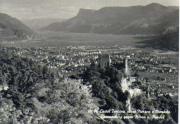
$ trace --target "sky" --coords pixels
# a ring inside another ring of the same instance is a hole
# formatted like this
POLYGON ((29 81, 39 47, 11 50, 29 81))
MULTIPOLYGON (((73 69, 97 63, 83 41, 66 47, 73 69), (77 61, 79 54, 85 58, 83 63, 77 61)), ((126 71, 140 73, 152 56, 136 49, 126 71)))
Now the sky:
POLYGON ((78 12, 80 8, 95 9, 99 9, 106 6, 125 6, 142 5, 146 5, 152 3, 159 3, 168 6, 178 6, 179 4, 178 0, 0 0, 0 11, 1 13, 5 13, 22 20, 36 19, 41 18, 59 18, 66 19, 75 16, 78 12))

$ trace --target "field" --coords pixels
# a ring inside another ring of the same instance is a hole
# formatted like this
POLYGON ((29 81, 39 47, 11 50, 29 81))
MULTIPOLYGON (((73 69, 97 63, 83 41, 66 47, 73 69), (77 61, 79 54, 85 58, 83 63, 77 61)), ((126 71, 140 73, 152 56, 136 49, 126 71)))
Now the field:
POLYGON ((35 40, 19 41, 2 43, 7 46, 27 47, 47 47, 47 46, 51 47, 55 47, 72 46, 79 46, 77 45, 84 46, 112 46, 129 47, 135 47, 139 45, 140 41, 140 39, 136 38, 139 36, 135 35, 121 35, 105 34, 82 33, 76 33, 52 32, 41 32, 40 34, 39 32, 39 37, 35 40))

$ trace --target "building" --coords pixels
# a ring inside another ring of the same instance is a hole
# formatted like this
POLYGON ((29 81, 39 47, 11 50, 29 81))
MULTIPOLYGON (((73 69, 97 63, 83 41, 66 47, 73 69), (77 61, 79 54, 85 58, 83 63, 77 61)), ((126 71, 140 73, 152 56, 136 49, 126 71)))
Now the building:
POLYGON ((122 91, 123 93, 128 92, 129 95, 126 101, 126 108, 129 112, 130 111, 132 110, 131 103, 131 99, 134 97, 138 96, 142 94, 142 90, 138 88, 134 87, 131 87, 133 83, 134 82, 138 79, 136 77, 132 77, 130 72, 130 68, 128 64, 128 59, 131 57, 127 56, 124 61, 125 66, 124 71, 124 75, 126 76, 122 77, 121 84, 122 91))
POLYGON ((130 77, 130 71, 128 63, 128 59, 131 57, 127 56, 124 61, 125 65, 125 71, 124 69, 125 76, 130 77))
POLYGON ((106 54, 101 54, 100 56, 99 54, 98 61, 98 66, 102 69, 110 66, 111 64, 111 60, 110 55, 106 54))

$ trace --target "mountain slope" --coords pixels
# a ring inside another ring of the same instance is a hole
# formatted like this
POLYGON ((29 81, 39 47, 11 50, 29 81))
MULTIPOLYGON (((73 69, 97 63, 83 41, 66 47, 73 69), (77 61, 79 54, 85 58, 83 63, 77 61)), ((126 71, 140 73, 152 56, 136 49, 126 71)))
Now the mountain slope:
POLYGON ((101 33, 122 34, 151 34, 155 32, 157 32, 155 27, 160 23, 156 21, 160 18, 176 10, 176 8, 174 7, 168 7, 160 5, 160 4, 153 3, 146 6, 141 6, 121 7, 106 7, 99 10, 91 10, 81 9, 78 14, 74 17, 64 22, 60 23, 54 23, 44 28, 44 30, 63 31, 72 32, 85 33, 83 32, 90 33, 88 32, 97 33, 101 33))
POLYGON ((148 38, 146 38, 140 42, 142 46, 140 47, 144 48, 148 47, 157 49, 168 50, 178 51, 179 49, 179 28, 176 28, 176 29, 168 31, 168 32, 160 34, 159 35, 148 38))
POLYGON ((164 14, 159 17, 149 20, 142 19, 142 20, 135 21, 129 25, 125 27, 127 28, 123 29, 123 33, 124 32, 130 33, 128 32, 141 33, 139 34, 143 33, 147 34, 149 33, 156 34, 160 34, 169 30, 173 30, 177 28, 179 25, 179 12, 178 10, 174 10, 176 11, 169 12, 165 14, 164 14))
POLYGON ((51 24, 57 22, 61 22, 66 19, 60 18, 38 18, 38 19, 24 20, 23 19, 24 24, 25 24, 32 29, 38 31, 38 30, 51 24))
POLYGON ((34 36, 34 32, 29 28, 25 25, 15 18, 11 17, 10 16, 6 14, 0 13, 0 39, 10 40, 14 39, 12 40, 19 39, 25 39, 32 36, 33 34, 34 36))

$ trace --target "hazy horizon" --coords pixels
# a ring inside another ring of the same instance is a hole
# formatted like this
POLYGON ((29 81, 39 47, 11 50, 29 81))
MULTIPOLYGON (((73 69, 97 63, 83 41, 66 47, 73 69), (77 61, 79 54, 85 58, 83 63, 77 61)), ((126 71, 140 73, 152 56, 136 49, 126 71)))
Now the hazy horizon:
POLYGON ((151 3, 158 3, 167 6, 179 6, 179 1, 177 0, 129 0, 81 0, 10 0, 0 0, 0 12, 8 14, 21 20, 39 19, 42 18, 60 18, 65 19, 70 18, 76 15, 78 12, 80 8, 89 9, 99 9, 103 7, 112 6, 128 6, 143 5, 147 5, 151 3))

